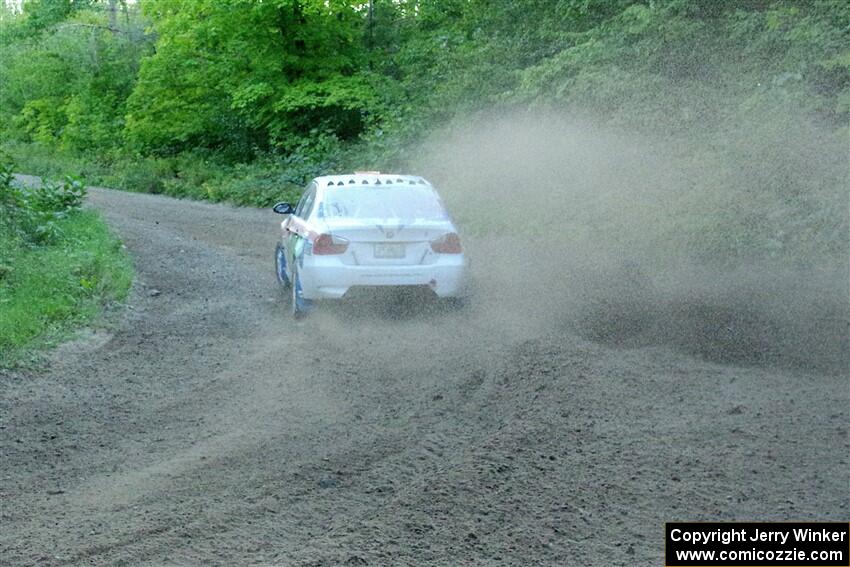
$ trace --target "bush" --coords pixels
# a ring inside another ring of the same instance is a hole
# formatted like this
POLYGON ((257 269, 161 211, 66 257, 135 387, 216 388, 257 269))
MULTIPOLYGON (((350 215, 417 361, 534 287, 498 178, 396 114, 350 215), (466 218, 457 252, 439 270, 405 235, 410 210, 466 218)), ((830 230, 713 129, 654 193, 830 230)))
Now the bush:
POLYGON ((80 208, 86 193, 86 189, 81 180, 68 175, 62 183, 46 182, 38 188, 27 188, 13 182, 13 178, 11 165, 1 165, 0 170, 0 210, 6 231, 30 244, 49 244, 55 242, 60 235, 61 230, 57 222, 80 208))
POLYGON ((98 312, 100 305, 125 298, 132 279, 132 268, 118 241, 95 212, 80 210, 86 191, 80 180, 69 176, 61 183, 49 182, 38 188, 25 188, 14 182, 11 163, 0 163, 0 366, 16 363, 33 342, 56 335, 71 323, 87 320, 98 312))

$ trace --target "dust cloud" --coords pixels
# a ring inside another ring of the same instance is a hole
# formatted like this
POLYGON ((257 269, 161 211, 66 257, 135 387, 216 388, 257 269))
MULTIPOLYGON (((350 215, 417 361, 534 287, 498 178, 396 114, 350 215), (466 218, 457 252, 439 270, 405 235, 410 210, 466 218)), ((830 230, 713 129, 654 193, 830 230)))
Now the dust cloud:
POLYGON ((417 169, 437 185, 464 234, 475 275, 477 309, 490 311, 493 325, 524 335, 551 332, 575 333, 593 340, 624 347, 669 346, 719 362, 795 367, 817 371, 846 372, 848 368, 848 210, 846 132, 832 130, 789 116, 729 128, 720 126, 686 134, 630 132, 549 112, 481 116, 441 132, 421 148, 417 169))

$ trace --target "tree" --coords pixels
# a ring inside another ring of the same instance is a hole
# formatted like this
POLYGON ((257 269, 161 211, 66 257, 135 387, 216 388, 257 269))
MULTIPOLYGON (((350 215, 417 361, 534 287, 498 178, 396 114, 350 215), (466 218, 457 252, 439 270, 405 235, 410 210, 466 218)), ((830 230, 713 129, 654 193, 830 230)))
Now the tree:
POLYGON ((356 137, 366 126, 376 98, 368 76, 360 72, 364 56, 362 14, 355 2, 314 0, 203 0, 181 4, 150 0, 143 5, 157 35, 156 52, 143 62, 138 84, 129 102, 127 138, 143 150, 170 153, 196 147, 238 149, 239 154, 250 155, 255 148, 292 147, 306 137, 322 132, 347 140, 356 137))
POLYGON ((0 46, 0 83, 7 86, 0 90, 0 128, 3 134, 51 146, 60 146, 76 150, 102 150, 120 145, 125 102, 133 88, 140 58, 148 47, 142 33, 133 33, 139 25, 129 19, 122 29, 111 28, 99 3, 63 0, 33 0, 23 4, 23 13, 2 24, 0 46))

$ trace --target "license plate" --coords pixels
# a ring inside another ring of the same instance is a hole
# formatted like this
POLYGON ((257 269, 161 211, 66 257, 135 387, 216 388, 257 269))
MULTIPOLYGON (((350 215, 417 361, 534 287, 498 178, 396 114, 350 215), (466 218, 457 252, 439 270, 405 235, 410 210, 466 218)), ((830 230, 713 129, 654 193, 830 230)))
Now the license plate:
POLYGON ((391 259, 396 259, 405 257, 405 249, 404 244, 392 243, 376 243, 374 250, 374 258, 391 259))

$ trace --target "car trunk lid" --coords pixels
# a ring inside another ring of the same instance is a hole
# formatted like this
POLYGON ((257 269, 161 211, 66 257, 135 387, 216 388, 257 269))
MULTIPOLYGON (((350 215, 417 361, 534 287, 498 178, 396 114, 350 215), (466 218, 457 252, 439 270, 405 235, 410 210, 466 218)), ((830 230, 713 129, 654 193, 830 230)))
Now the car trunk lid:
POLYGON ((440 220, 430 221, 394 219, 359 219, 355 222, 347 222, 340 220, 328 224, 328 232, 334 236, 348 241, 348 248, 341 258, 342 263, 353 265, 423 265, 432 253, 430 242, 449 232, 454 232, 450 222, 440 220))

